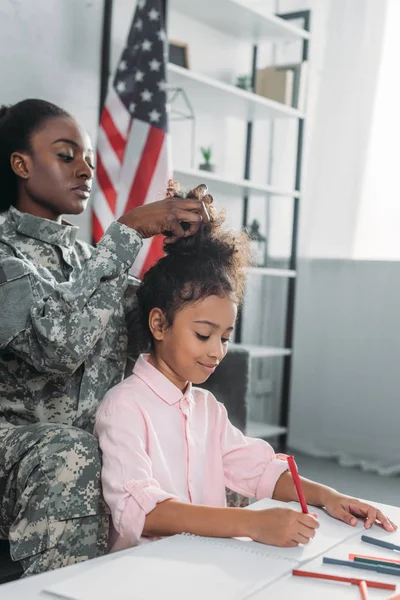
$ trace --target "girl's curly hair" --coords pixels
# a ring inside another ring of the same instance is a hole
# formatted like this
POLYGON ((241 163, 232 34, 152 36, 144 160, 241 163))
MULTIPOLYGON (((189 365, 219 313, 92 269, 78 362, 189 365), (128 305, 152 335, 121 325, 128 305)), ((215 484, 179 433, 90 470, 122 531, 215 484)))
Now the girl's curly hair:
MULTIPOLYGON (((249 264, 249 244, 245 233, 238 234, 223 228, 224 218, 223 214, 216 214, 212 205, 213 199, 207 192, 207 187, 203 185, 189 192, 186 197, 194 197, 203 201, 210 215, 210 223, 202 223, 197 233, 188 237, 179 238, 176 242, 165 244, 165 254, 150 270, 146 272, 137 292, 136 318, 137 330, 140 335, 140 351, 147 351, 152 345, 152 338, 148 324, 150 311, 156 307, 163 311, 168 326, 172 325, 176 313, 189 303, 197 302, 211 295, 228 296, 239 305, 243 299, 246 268, 249 264)), ((173 195, 178 196, 176 189, 173 195)))

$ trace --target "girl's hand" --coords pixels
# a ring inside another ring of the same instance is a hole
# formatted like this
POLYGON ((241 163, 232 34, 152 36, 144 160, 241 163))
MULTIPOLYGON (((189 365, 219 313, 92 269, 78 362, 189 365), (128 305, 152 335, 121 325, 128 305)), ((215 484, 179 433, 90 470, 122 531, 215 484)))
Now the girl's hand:
POLYGON ((392 532, 398 529, 396 525, 378 509, 353 497, 342 495, 332 490, 330 490, 325 497, 324 504, 327 512, 333 517, 343 521, 352 526, 356 526, 358 522, 357 517, 363 518, 365 521, 364 528, 369 529, 372 525, 376 524, 382 527, 387 531, 392 532))
POLYGON ((274 508, 256 511, 245 511, 251 519, 250 529, 248 535, 254 540, 266 544, 284 547, 294 547, 300 544, 306 544, 315 536, 316 530, 319 526, 318 520, 310 514, 306 514, 287 508, 274 508))

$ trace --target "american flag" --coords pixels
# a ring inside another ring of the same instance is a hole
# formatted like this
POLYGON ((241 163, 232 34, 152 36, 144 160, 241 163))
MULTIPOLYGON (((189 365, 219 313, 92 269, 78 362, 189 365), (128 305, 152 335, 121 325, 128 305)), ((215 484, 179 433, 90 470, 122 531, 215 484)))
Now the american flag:
MULTIPOLYGON (((162 0, 138 0, 136 10, 126 44, 119 61, 113 83, 108 93, 100 122, 97 155, 96 180, 92 216, 93 237, 97 243, 109 224, 130 209, 164 197, 168 180, 172 174, 169 162, 168 123, 166 105, 166 35, 163 21, 162 0)), ((133 274, 141 276, 162 254, 162 236, 146 240, 133 267, 133 274)))

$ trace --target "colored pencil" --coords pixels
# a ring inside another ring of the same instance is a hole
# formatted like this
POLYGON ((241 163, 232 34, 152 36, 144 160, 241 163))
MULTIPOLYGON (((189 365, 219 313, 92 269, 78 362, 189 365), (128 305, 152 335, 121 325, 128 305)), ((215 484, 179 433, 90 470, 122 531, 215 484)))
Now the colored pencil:
POLYGON ((302 489, 301 482, 298 472, 297 466, 295 460, 293 456, 287 456, 287 460, 296 490, 297 494, 301 507, 303 514, 308 514, 309 513, 304 494, 302 489))
POLYGON ((354 560, 355 563, 361 563, 377 565, 389 567, 394 568, 400 570, 400 564, 397 562, 393 562, 389 560, 372 559, 370 558, 355 557, 354 560))
POLYGON ((400 553, 400 546, 387 541, 368 536, 364 535, 361 535, 361 540, 367 543, 371 544, 385 548, 395 551, 399 551, 400 553))
POLYGON ((377 572, 383 574, 392 575, 400 577, 400 571, 398 568, 394 568, 367 563, 362 563, 344 560, 337 559, 328 557, 323 557, 323 563, 344 566, 359 569, 372 571, 377 572))
POLYGON ((400 560, 396 560, 393 558, 388 558, 371 556, 365 555, 353 554, 349 554, 349 556, 348 556, 350 560, 363 559, 367 559, 373 561, 373 560, 391 563, 395 564, 400 566, 400 560))
POLYGON ((361 581, 365 581, 367 586, 373 588, 391 590, 396 591, 396 585, 387 583, 367 580, 356 578, 350 578, 341 576, 337 576, 323 573, 318 573, 299 570, 294 569, 291 573, 295 576, 307 577, 312 578, 348 583, 354 585, 359 585, 361 581))
POLYGON ((389 596, 391 597, 386 598, 386 600, 400 600, 400 594, 396 594, 394 595, 389 596))
POLYGON ((359 587, 360 593, 362 600, 368 600, 368 589, 365 581, 364 580, 359 583, 359 587))

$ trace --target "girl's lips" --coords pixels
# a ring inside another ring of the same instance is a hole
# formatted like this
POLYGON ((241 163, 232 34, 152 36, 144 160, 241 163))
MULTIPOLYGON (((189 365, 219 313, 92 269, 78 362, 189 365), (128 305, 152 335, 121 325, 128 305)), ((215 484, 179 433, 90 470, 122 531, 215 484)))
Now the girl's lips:
POLYGON ((200 365, 205 372, 210 374, 213 373, 218 365, 217 364, 211 365, 207 365, 200 362, 198 364, 200 365))

